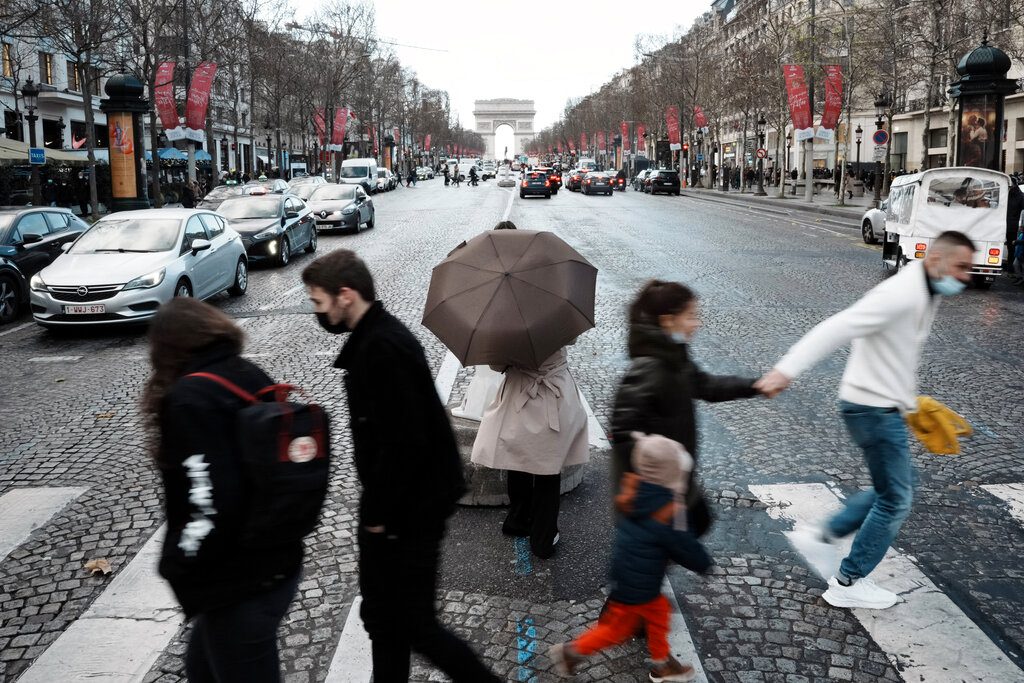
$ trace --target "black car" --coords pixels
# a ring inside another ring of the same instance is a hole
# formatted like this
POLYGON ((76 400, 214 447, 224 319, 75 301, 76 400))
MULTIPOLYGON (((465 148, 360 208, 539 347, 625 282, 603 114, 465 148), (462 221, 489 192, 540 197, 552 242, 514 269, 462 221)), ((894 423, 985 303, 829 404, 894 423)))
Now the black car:
POLYGON ((562 187, 562 180, 561 175, 558 171, 551 167, 537 167, 533 170, 540 172, 544 172, 546 174, 551 185, 552 194, 557 194, 558 190, 562 187))
POLYGON ((659 169, 650 174, 647 180, 648 191, 652 194, 664 193, 671 194, 680 195, 681 187, 681 183, 679 175, 677 171, 664 169, 659 169))
POLYGON ((546 198, 551 198, 552 194, 551 184, 546 173, 538 171, 529 171, 524 174, 524 177, 520 185, 520 197, 524 198, 528 195, 540 195, 546 198))
POLYGON ((582 189, 582 183, 587 174, 587 169, 578 168, 572 170, 567 177, 565 184, 566 188, 571 191, 577 191, 582 189))
POLYGON ((17 319, 28 304, 29 296, 29 287, 26 279, 14 262, 5 257, 0 257, 0 325, 9 323, 17 319))
POLYGON ((55 207, 0 207, 0 256, 7 258, 15 264, 25 278, 29 279, 60 256, 64 245, 72 242, 90 226, 65 208, 55 207))
POLYGON ((271 194, 284 194, 289 192, 289 186, 287 182, 282 179, 277 178, 273 179, 261 179, 248 182, 242 186, 242 193, 248 195, 271 194))
POLYGON ((582 192, 587 195, 594 194, 604 194, 611 197, 613 191, 612 178, 607 174, 603 172, 590 172, 583 178, 582 185, 582 192))
POLYGON ((303 248, 308 254, 317 250, 317 228, 313 216, 302 200, 293 195, 282 195, 270 194, 259 196, 242 196, 226 199, 220 206, 217 211, 241 237, 250 262, 271 261, 281 266, 287 265, 295 251, 303 248))

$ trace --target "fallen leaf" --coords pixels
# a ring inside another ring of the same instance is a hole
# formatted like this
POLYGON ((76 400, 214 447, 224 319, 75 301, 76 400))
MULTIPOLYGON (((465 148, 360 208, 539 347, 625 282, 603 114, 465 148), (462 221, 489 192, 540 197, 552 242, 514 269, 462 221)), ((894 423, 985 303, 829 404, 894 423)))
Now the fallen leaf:
POLYGON ((57 383, 60 383, 65 382, 65 379, 63 378, 58 378, 54 381, 57 383))
POLYGON ((111 566, 105 558, 100 558, 85 562, 84 569, 95 575, 99 574, 104 575, 110 574, 112 570, 111 566))
POLYGON ((95 419, 109 419, 113 417, 115 413, 113 412, 107 412, 103 413, 99 413, 95 414, 95 419))

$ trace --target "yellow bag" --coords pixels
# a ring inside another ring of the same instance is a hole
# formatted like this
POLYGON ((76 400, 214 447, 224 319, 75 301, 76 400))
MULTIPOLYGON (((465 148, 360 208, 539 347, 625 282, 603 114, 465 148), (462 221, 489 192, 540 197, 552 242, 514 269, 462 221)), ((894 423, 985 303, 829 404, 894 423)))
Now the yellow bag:
POLYGON ((974 431, 963 417, 934 398, 920 395, 917 399, 917 411, 906 414, 906 421, 922 445, 931 453, 945 455, 961 454, 958 437, 971 435, 974 431))

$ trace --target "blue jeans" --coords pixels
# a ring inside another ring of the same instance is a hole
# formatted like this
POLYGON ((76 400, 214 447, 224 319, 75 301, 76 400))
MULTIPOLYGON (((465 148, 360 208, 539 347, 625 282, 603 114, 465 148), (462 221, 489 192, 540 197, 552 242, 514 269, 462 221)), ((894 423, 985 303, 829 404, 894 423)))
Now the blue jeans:
POLYGON ((873 490, 861 491, 850 498, 844 509, 829 520, 827 527, 832 536, 841 537, 857 531, 850 553, 841 563, 840 573, 851 579, 858 579, 869 575, 877 566, 894 540, 911 507, 916 476, 909 452, 907 431, 904 419, 897 408, 881 408, 840 401, 840 409, 848 430, 855 443, 861 448, 872 479, 873 490))

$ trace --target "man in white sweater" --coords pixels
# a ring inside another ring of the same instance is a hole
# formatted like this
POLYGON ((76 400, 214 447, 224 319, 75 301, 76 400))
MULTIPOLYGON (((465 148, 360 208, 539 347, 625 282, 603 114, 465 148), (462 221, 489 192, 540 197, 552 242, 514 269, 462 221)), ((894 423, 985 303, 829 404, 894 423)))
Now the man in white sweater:
POLYGON ((777 365, 754 386, 770 398, 785 390, 795 378, 840 347, 852 345, 839 392, 841 413, 853 440, 862 449, 874 488, 852 496, 842 510, 823 525, 817 539, 827 542, 857 532, 849 554, 842 561, 838 574, 830 578, 823 598, 833 606, 884 609, 896 604, 897 596, 867 578, 883 558, 910 510, 915 479, 903 414, 916 409, 916 368, 938 306, 938 297, 957 294, 969 283, 974 245, 964 234, 949 230, 935 239, 923 261, 914 262, 871 290, 851 306, 820 323, 795 344, 777 365))

